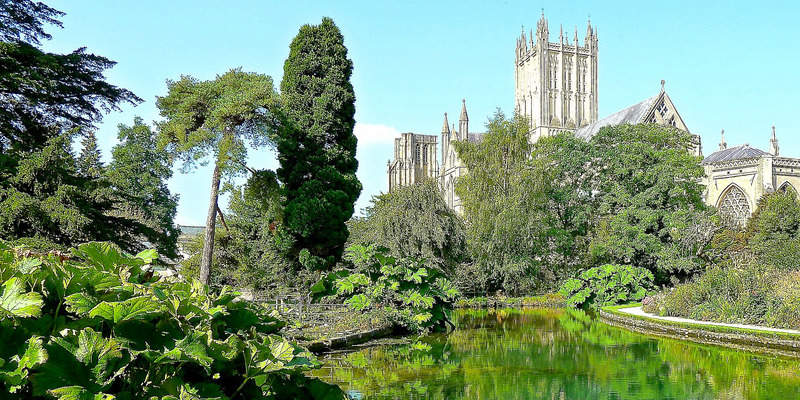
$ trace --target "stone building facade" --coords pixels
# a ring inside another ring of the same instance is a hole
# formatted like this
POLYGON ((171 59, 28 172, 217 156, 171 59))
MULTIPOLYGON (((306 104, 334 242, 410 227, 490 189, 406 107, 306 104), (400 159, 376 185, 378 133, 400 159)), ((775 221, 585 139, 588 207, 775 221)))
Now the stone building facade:
POLYGON ((459 127, 457 131, 454 125, 451 129, 447 117, 447 113, 445 113, 441 135, 442 141, 442 163, 440 171, 439 182, 446 204, 458 213, 464 212, 460 199, 455 192, 455 183, 458 178, 468 173, 467 168, 460 159, 452 143, 455 141, 468 141, 473 143, 481 141, 484 133, 473 133, 469 131, 469 120, 465 100, 462 98, 462 106, 459 118, 459 127))
MULTIPOLYGON (((661 91, 652 97, 598 120, 598 44, 596 28, 588 24, 583 46, 578 45, 577 29, 571 45, 565 37, 562 28, 558 42, 549 42, 548 22, 543 16, 538 22, 535 35, 532 30, 527 38, 524 32, 517 40, 515 59, 515 110, 528 117, 531 124, 530 138, 533 143, 542 137, 570 131, 588 141, 604 126, 626 124, 651 123, 672 126, 683 131, 690 132, 664 87, 665 82, 661 80, 661 91)), ((774 128, 768 152, 745 145, 729 148, 722 137, 719 150, 704 158, 701 164, 707 173, 702 183, 706 186, 705 202, 732 216, 737 222, 744 223, 754 210, 758 200, 764 194, 776 190, 792 190, 797 193, 800 188, 800 159, 780 156, 774 128)), ((405 133, 395 140, 395 159, 388 162, 389 190, 412 184, 426 178, 438 180, 447 204, 459 213, 463 211, 462 203, 455 192, 455 182, 469 172, 451 145, 455 141, 479 142, 484 134, 470 132, 466 104, 463 99, 457 130, 455 125, 450 126, 446 112, 441 133, 441 164, 436 158, 438 142, 436 136, 405 133)), ((694 155, 702 158, 702 145, 699 136, 695 135, 694 155)))
POLYGON ((531 125, 531 137, 534 142, 540 137, 566 131, 574 131, 598 120, 598 42, 596 30, 588 23, 583 45, 579 45, 577 26, 571 43, 561 27, 558 42, 550 42, 548 23, 542 12, 542 18, 538 21, 535 36, 532 29, 527 39, 524 30, 517 40, 515 59, 515 106, 519 113, 529 118, 531 125))
POLYGON ((403 133, 400 138, 396 138, 394 142, 394 160, 388 161, 388 186, 390 192, 399 187, 412 185, 426 178, 437 179, 439 172, 437 136, 433 135, 422 135, 411 133, 403 133))
POLYGON ((778 190, 790 190, 797 193, 800 188, 800 159, 781 156, 774 126, 768 152, 758 149, 747 144, 728 148, 724 138, 724 131, 722 131, 719 150, 704 158, 701 164, 704 168, 706 176, 703 183, 706 187, 705 198, 706 204, 717 207, 721 212, 727 214, 740 224, 744 224, 755 209, 760 196, 778 190))

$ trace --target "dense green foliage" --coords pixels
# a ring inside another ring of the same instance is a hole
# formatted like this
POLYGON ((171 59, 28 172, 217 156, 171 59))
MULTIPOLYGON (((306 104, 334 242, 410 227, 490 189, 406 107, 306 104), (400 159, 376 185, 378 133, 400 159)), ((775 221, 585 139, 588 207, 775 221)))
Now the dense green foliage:
POLYGON ((145 227, 145 237, 158 251, 160 255, 173 259, 177 257, 177 239, 179 232, 173 221, 177 211, 178 196, 170 193, 166 182, 172 175, 172 161, 169 154, 159 150, 156 141, 156 134, 137 116, 132 127, 122 124, 118 126, 118 138, 121 142, 112 149, 112 160, 105 169, 104 176, 108 181, 115 199, 114 209, 110 214, 135 220, 145 227))
POLYGON ((97 138, 94 130, 90 130, 85 132, 81 141, 81 151, 77 158, 78 172, 84 176, 95 179, 101 177, 104 172, 104 167, 101 158, 101 152, 98 146, 97 138))
POLYGON ((653 275, 649 270, 639 267, 624 265, 609 264, 598 267, 591 268, 581 273, 578 277, 569 279, 562 285, 561 292, 566 298, 566 302, 571 306, 579 308, 596 308, 643 300, 647 294, 652 294, 654 290, 653 275))
POLYGON ((696 254, 700 243, 690 246, 681 246, 680 236, 693 229, 693 224, 700 219, 705 208, 702 198, 703 187, 699 182, 704 173, 699 158, 692 154, 692 139, 689 133, 670 127, 647 124, 604 127, 590 142, 594 151, 593 163, 598 170, 595 188, 599 206, 595 234, 590 242, 589 257, 592 265, 613 262, 647 268, 655 274, 659 282, 667 282, 669 276, 676 274, 690 274, 700 266, 696 254))
POLYGON ((467 222, 467 239, 473 263, 462 265, 457 272, 459 281, 466 290, 481 292, 502 288, 511 293, 524 293, 534 291, 545 278, 543 274, 540 256, 544 251, 541 237, 545 228, 536 206, 541 203, 542 181, 528 168, 532 148, 528 138, 529 125, 526 119, 518 115, 508 120, 502 112, 498 111, 487 125, 487 132, 481 141, 476 143, 464 141, 451 143, 470 172, 456 181, 456 193, 460 198, 464 207, 464 217, 467 222))
POLYGON ((251 399, 344 398, 336 387, 304 377, 303 372, 319 366, 313 355, 277 334, 284 323, 255 304, 235 300, 237 293, 226 290, 212 296, 197 280, 174 282, 156 279, 148 266, 157 255, 152 249, 133 257, 126 256, 109 244, 93 243, 81 245, 68 257, 51 255, 33 257, 0 243, 0 339, 0 392, 26 398, 93 399, 119 398, 124 399, 206 399, 251 399))
POLYGON ((119 109, 118 104, 126 102, 135 104, 142 101, 132 93, 105 82, 103 72, 116 63, 101 56, 86 53, 85 48, 78 49, 69 54, 59 54, 44 52, 39 47, 39 39, 49 39, 44 26, 50 24, 61 25, 57 19, 62 13, 43 4, 25 0, 0 2, 0 91, 0 153, 7 155, 11 152, 40 149, 50 139, 71 129, 88 127, 100 120, 103 111, 119 109))
POLYGON ((20 242, 39 249, 66 248, 82 241, 98 240, 111 241, 129 251, 139 251, 144 248, 138 238, 146 231, 140 223, 124 217, 109 215, 114 205, 114 200, 105 181, 88 177, 79 173, 76 160, 71 149, 71 136, 66 134, 48 140, 42 149, 25 153, 24 157, 13 160, 14 169, 0 171, 0 237, 20 242))
POLYGON ((442 271, 451 272, 466 256, 465 226, 455 212, 446 205, 436 181, 428 180, 410 186, 398 188, 390 193, 373 197, 364 218, 353 218, 349 225, 350 235, 349 244, 373 244, 378 247, 388 248, 391 254, 401 258, 408 257, 426 260, 429 265, 442 271))
POLYGON ((382 309, 391 313, 391 318, 397 323, 412 332, 445 331, 450 321, 449 316, 453 302, 459 295, 458 290, 443 276, 434 269, 426 268, 424 262, 411 258, 396 258, 386 255, 385 251, 377 250, 372 246, 355 245, 348 248, 345 258, 355 264, 355 270, 342 270, 333 272, 311 288, 315 298, 334 297, 342 300, 355 311, 360 312, 371 309, 382 309))
POLYGON ((358 163, 355 157, 357 140, 353 133, 355 106, 355 96, 350 79, 353 67, 339 29, 330 18, 323 18, 320 25, 304 25, 291 43, 289 55, 284 65, 284 74, 281 84, 281 93, 285 118, 276 139, 280 167, 277 174, 285 188, 284 223, 287 229, 296 239, 296 251, 307 250, 301 259, 308 268, 331 268, 341 255, 349 233, 345 223, 354 213, 354 203, 363 189, 356 175, 358 163))
POLYGON ((698 183, 703 173, 698 157, 693 156, 691 135, 675 128, 650 124, 606 126, 588 142, 569 133, 540 138, 533 146, 528 142, 529 126, 520 115, 510 119, 499 112, 486 125, 488 131, 480 142, 458 142, 453 144, 470 173, 456 181, 456 192, 462 200, 471 260, 457 268, 459 279, 469 291, 486 293, 501 289, 512 294, 551 290, 581 269, 610 264, 623 264, 646 268, 654 274, 659 284, 690 275, 701 266, 702 250, 710 239, 709 215, 702 201, 702 185, 698 183))
MULTIPOLYGON (((217 287, 229 285, 241 290, 250 289, 275 295, 281 295, 306 291, 318 278, 318 273, 302 268, 292 255, 293 237, 282 227, 281 189, 274 172, 267 170, 261 170, 254 173, 244 185, 230 188, 231 195, 228 210, 225 217, 226 227, 215 231, 215 244, 210 284, 217 287)), ((201 262, 203 243, 202 235, 191 239, 184 250, 189 254, 189 258, 181 263, 181 273, 188 276, 195 276, 201 262)))
POLYGON ((229 178, 245 172, 247 168, 245 164, 248 144, 255 147, 267 144, 277 123, 275 113, 278 101, 271 78, 261 74, 244 72, 239 69, 234 69, 209 81, 202 81, 183 75, 179 81, 167 81, 168 95, 157 98, 157 105, 164 120, 158 124, 159 145, 181 160, 185 171, 192 168, 198 162, 207 162, 213 157, 214 169, 211 182, 211 199, 206 224, 203 257, 199 274, 201 282, 208 283, 212 259, 220 183, 222 179, 229 178))
POLYGON ((682 284, 647 301, 644 310, 664 315, 671 315, 711 321, 754 324, 795 329, 800 328, 800 254, 800 203, 795 192, 790 191, 765 195, 759 201, 758 206, 745 227, 726 225, 716 233, 707 252, 713 263, 703 273, 689 282, 682 284))
POLYGON ((65 247, 89 240, 111 241, 129 250, 142 249, 135 237, 143 233, 143 227, 134 221, 123 218, 108 218, 106 213, 114 207, 105 182, 96 181, 100 169, 80 167, 71 149, 72 139, 84 134, 87 152, 85 160, 94 157, 93 166, 100 166, 92 125, 100 121, 103 111, 118 110, 121 103, 137 104, 141 100, 130 92, 107 83, 102 73, 115 63, 101 56, 86 53, 84 47, 64 55, 45 52, 39 48, 40 39, 50 39, 45 29, 47 25, 61 26, 58 18, 64 14, 37 1, 0 1, 0 125, 0 237, 26 243, 39 248, 65 247))

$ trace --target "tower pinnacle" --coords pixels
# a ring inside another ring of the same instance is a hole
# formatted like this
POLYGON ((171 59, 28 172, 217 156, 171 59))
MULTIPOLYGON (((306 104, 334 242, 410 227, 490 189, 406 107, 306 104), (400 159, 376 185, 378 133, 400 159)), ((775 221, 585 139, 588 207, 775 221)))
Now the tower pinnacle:
POLYGON ((724 128, 721 132, 721 140, 719 144, 719 150, 723 150, 727 149, 727 143, 725 142, 724 133, 724 128))
POLYGON ((772 126, 772 137, 770 140, 770 144, 769 153, 775 156, 779 156, 779 149, 778 140, 776 136, 776 133, 775 126, 772 126))

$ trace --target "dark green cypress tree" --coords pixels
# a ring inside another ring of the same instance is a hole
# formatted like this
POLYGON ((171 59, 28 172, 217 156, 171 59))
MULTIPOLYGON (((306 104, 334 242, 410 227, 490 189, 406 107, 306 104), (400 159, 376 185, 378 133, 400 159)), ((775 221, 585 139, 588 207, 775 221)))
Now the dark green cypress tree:
POLYGON ((326 16, 319 25, 304 25, 291 43, 289 56, 284 64, 284 75, 281 85, 285 120, 276 141, 281 167, 276 171, 286 191, 284 223, 296 239, 296 248, 300 253, 301 262, 310 267, 329 267, 341 256, 348 233, 345 223, 354 213, 354 204, 363 187, 355 175, 358 164, 355 157, 357 140, 353 133, 355 108, 355 95, 350 80, 353 66, 343 42, 343 36, 332 20, 326 16))

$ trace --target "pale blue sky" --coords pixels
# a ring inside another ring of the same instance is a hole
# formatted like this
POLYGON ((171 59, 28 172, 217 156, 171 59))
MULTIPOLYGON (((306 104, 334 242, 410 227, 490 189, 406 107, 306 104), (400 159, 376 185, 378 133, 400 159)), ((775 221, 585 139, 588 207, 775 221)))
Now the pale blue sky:
MULTIPOLYGON (((318 24, 323 16, 332 17, 343 33, 354 67, 359 168, 358 174, 364 186, 356 210, 366 207, 371 196, 387 189, 386 163, 392 154, 392 138, 400 132, 439 134, 444 111, 458 116, 462 97, 467 100, 471 131, 482 131, 484 123, 497 107, 511 114, 514 98, 514 47, 522 26, 534 29, 543 7, 555 42, 561 24, 571 40, 576 28, 582 44, 589 15, 599 35, 599 105, 601 118, 658 93, 661 79, 666 79, 666 89, 691 131, 702 136, 705 156, 718 149, 720 129, 724 129, 729 146, 745 143, 767 150, 772 125, 776 126, 782 155, 800 157, 798 111, 799 79, 800 3, 791 1, 758 3, 679 1, 649 2, 617 1, 436 1, 187 1, 141 0, 133 2, 75 0, 48 1, 50 5, 66 13, 63 30, 51 29, 54 38, 43 45, 48 51, 67 52, 81 46, 118 62, 107 74, 108 81, 131 90, 145 100, 144 104, 107 115, 97 134, 105 153, 116 143, 117 123, 131 124, 136 114, 149 122, 159 119, 154 96, 166 94, 165 79, 177 79, 183 74, 206 80, 235 67, 270 75, 278 88, 290 42, 304 23, 318 24)), ((204 224, 209 198, 210 170, 201 168, 190 174, 176 173, 169 187, 181 196, 177 224, 204 224)), ((262 168, 277 168, 275 155, 267 151, 251 152, 249 164, 262 168)))

